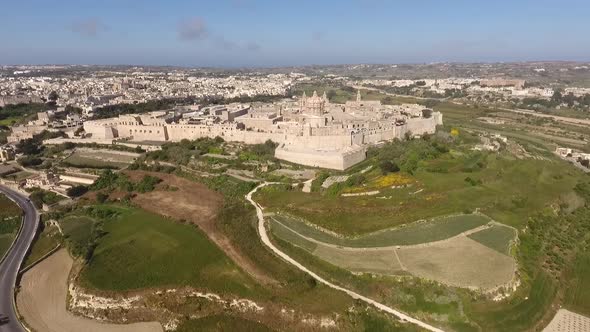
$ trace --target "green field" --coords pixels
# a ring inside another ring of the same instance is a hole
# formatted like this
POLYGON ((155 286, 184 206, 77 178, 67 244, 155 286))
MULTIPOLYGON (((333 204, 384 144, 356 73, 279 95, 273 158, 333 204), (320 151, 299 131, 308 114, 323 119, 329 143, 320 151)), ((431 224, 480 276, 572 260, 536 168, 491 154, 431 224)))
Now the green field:
POLYGON ((509 227, 497 224, 495 224, 488 228, 468 235, 468 237, 486 246, 499 252, 504 254, 509 255, 510 247, 510 243, 514 241, 516 234, 515 230, 509 227))
POLYGON ((533 324, 540 319, 549 308, 553 302, 554 297, 557 290, 557 286, 551 278, 545 274, 541 273, 532 280, 530 289, 520 289, 517 295, 510 300, 497 303, 487 303, 467 307, 467 314, 475 321, 486 331, 500 331, 504 332, 523 331, 530 329, 533 324))
MULTIPOLYGON (((472 241, 463 236, 455 236, 463 232, 486 224, 490 220, 480 215, 460 215, 429 222, 412 224, 397 230, 390 230, 387 237, 375 238, 371 235, 363 236, 360 243, 354 241, 355 247, 349 246, 351 239, 337 238, 308 226, 297 228, 308 230, 305 235, 278 222, 275 216, 271 223, 271 230, 276 237, 306 250, 315 256, 329 263, 353 272, 363 272, 387 275, 404 275, 409 274, 459 287, 474 287, 488 289, 504 284, 512 280, 514 273, 514 259, 498 249, 490 250, 488 244, 507 249, 509 244, 513 241, 516 235, 513 229, 506 226, 498 225, 491 226, 483 238, 487 243, 472 241), (317 241, 319 236, 334 241, 329 243, 317 241), (476 216, 480 218, 467 218, 476 216), (357 246, 361 243, 365 246, 357 246)), ((290 225, 301 226, 302 222, 290 220, 290 225)))
POLYGON ((10 247, 14 239, 14 235, 12 234, 0 234, 0 259, 5 254, 10 247))
POLYGON ((575 260, 572 270, 573 270, 572 282, 567 289, 565 302, 565 306, 575 312, 588 316, 590 316, 590 252, 586 252, 578 255, 575 260))
POLYGON ((403 245, 410 245, 437 241, 449 238, 474 228, 487 224, 491 220, 483 215, 475 214, 468 215, 457 215, 435 218, 431 220, 412 223, 402 227, 375 232, 352 238, 340 237, 331 234, 320 230, 307 224, 303 221, 283 215, 276 215, 272 217, 273 221, 273 225, 279 223, 291 229, 304 236, 326 243, 340 246, 362 248, 381 247, 403 245))
POLYGON ((181 332, 186 332, 201 331, 205 332, 232 331, 257 332, 274 331, 263 324, 250 320, 223 314, 221 315, 209 316, 203 318, 185 321, 174 331, 181 332))
POLYGON ((89 217, 81 215, 70 215, 59 221, 63 233, 71 253, 75 256, 85 255, 86 249, 91 240, 92 232, 92 228, 95 220, 89 217))
MULTIPOLYGON (((253 281, 233 264, 220 249, 210 242, 204 234, 193 226, 178 223, 139 209, 111 205, 108 209, 115 209, 120 214, 116 217, 104 220, 102 227, 106 235, 100 238, 92 257, 81 273, 81 282, 98 289, 118 291, 155 287, 167 287, 192 286, 198 288, 205 288, 215 292, 250 295, 256 290, 253 281)), ((80 237, 85 236, 86 232, 75 230, 80 237)))
POLYGON ((44 226, 43 230, 38 236, 33 244, 24 264, 23 263, 23 267, 26 267, 35 262, 42 257, 48 253, 63 241, 61 236, 55 227, 44 226))
POLYGON ((17 233, 22 221, 21 216, 22 212, 18 206, 12 201, 2 194, 0 194, 0 258, 2 258, 11 245, 17 233))
POLYGON ((462 153, 455 153, 451 151, 435 159, 422 162, 415 173, 410 176, 417 184, 410 188, 384 190, 379 194, 388 199, 379 199, 373 196, 342 197, 315 192, 309 193, 294 190, 290 191, 262 190, 256 199, 266 208, 272 211, 283 211, 341 235, 356 236, 421 220, 478 209, 484 214, 499 222, 516 227, 523 226, 528 217, 555 202, 564 194, 571 193, 574 186, 583 175, 581 172, 565 166, 565 162, 528 159, 516 159, 507 153, 495 154, 485 154, 475 161, 484 167, 469 167, 473 155, 462 153), (478 181, 482 184, 472 185, 464 180, 469 177, 478 181))

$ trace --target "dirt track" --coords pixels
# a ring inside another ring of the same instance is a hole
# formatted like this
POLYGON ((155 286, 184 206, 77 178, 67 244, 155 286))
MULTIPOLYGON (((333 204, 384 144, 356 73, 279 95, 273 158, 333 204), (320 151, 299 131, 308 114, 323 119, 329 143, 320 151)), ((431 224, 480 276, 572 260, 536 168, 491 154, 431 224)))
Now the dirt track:
POLYGON ((81 331, 88 332, 159 332, 164 331, 158 322, 139 323, 119 325, 103 323, 93 320, 76 316, 66 310, 67 280, 73 261, 66 250, 60 250, 24 274, 21 281, 21 289, 17 296, 17 303, 20 314, 24 317, 25 322, 36 331, 51 332, 77 332, 81 331))
POLYGON ((195 182, 170 174, 140 171, 126 171, 125 173, 134 181, 139 181, 145 175, 151 175, 162 179, 162 183, 157 186, 156 190, 146 193, 139 193, 132 201, 146 210, 179 220, 185 220, 197 224, 214 243, 218 246, 241 268, 247 273, 263 284, 273 284, 277 282, 262 271, 248 258, 244 255, 234 246, 226 235, 216 227, 216 215, 223 202, 223 198, 220 194, 209 189, 203 184, 195 182), (176 188, 170 191, 172 187, 176 188))

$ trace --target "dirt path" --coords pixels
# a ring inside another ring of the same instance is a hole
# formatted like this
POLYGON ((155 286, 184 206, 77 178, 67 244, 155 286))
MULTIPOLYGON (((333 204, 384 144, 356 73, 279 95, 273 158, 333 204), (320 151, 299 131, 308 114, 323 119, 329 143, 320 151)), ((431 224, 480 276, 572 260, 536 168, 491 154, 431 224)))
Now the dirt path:
POLYGON ((17 296, 17 303, 19 311, 28 325, 36 331, 51 332, 136 332, 163 332, 162 326, 156 322, 125 324, 110 324, 76 316, 66 310, 67 292, 67 278, 74 262, 64 248, 51 256, 24 274, 21 281, 21 288, 17 296))

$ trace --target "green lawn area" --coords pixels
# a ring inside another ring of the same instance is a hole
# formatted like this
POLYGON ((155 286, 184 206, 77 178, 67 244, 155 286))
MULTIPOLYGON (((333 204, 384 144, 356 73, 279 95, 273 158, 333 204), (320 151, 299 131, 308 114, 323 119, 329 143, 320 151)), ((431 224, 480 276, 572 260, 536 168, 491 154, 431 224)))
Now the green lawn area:
POLYGON ((587 252, 578 254, 573 264, 572 281, 568 287, 566 292, 565 303, 566 308, 570 309, 575 312, 588 316, 590 316, 590 253, 587 252))
POLYGON ((120 212, 118 217, 105 220, 102 227, 106 235, 98 240, 98 244, 90 261, 81 272, 81 282, 98 289, 119 291, 155 287, 168 287, 190 286, 207 289, 216 292, 252 295, 256 287, 252 280, 224 255, 222 251, 212 243, 208 239, 201 231, 190 225, 178 223, 139 209, 116 206, 108 206, 120 212))
POLYGON ((484 167, 471 167, 471 155, 460 153, 447 153, 436 159, 422 162, 416 172, 410 176, 414 183, 413 187, 401 189, 385 189, 379 195, 388 199, 380 199, 375 196, 344 197, 319 193, 304 193, 300 191, 279 191, 272 189, 261 190, 257 195, 257 200, 270 211, 283 211, 326 229, 347 236, 356 236, 413 222, 417 220, 427 219, 479 209, 482 213, 501 223, 507 224, 518 228, 525 224, 529 216, 558 201, 561 196, 572 192, 572 188, 584 175, 571 167, 567 167, 564 162, 553 160, 517 159, 506 152, 499 154, 484 154, 483 159, 475 161, 484 167), (473 185, 465 181, 468 177, 482 183, 473 185))
MULTIPOLYGON (((437 218, 427 221, 418 222, 410 224, 404 227, 384 230, 353 238, 338 237, 311 226, 302 221, 282 215, 276 215, 272 217, 273 220, 272 225, 274 233, 276 227, 277 232, 288 236, 288 232, 281 228, 285 226, 306 237, 322 242, 340 246, 360 248, 379 247, 402 245, 411 245, 430 242, 437 241, 449 238, 471 229, 487 224, 490 220, 486 217, 478 214, 471 214, 469 215, 457 215, 437 218)), ((306 246, 300 245, 306 249, 306 246)))
POLYGON ((468 237, 488 247, 504 254, 509 255, 510 248, 509 243, 514 240, 516 235, 516 231, 512 228, 501 225, 495 224, 491 227, 472 234, 468 235, 468 237))

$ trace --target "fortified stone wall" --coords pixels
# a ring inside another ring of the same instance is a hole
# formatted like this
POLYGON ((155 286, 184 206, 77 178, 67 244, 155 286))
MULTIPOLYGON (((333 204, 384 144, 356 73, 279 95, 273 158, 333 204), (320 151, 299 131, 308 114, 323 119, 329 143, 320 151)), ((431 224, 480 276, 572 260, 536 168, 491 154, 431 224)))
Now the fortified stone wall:
POLYGON ((275 156, 276 158, 308 166, 326 168, 340 170, 344 170, 352 166, 366 158, 366 149, 363 147, 356 147, 353 151, 341 152, 315 151, 311 150, 300 150, 290 149, 283 147, 278 147, 275 152, 275 156))
POLYGON ((167 141, 168 139, 167 131, 165 126, 155 126, 133 125, 118 125, 118 131, 119 137, 124 138, 128 138, 133 137, 134 140, 147 141, 167 141))
POLYGON ((412 119, 406 123, 406 129, 413 135, 433 134, 436 130, 437 120, 434 116, 430 118, 416 118, 412 119))

